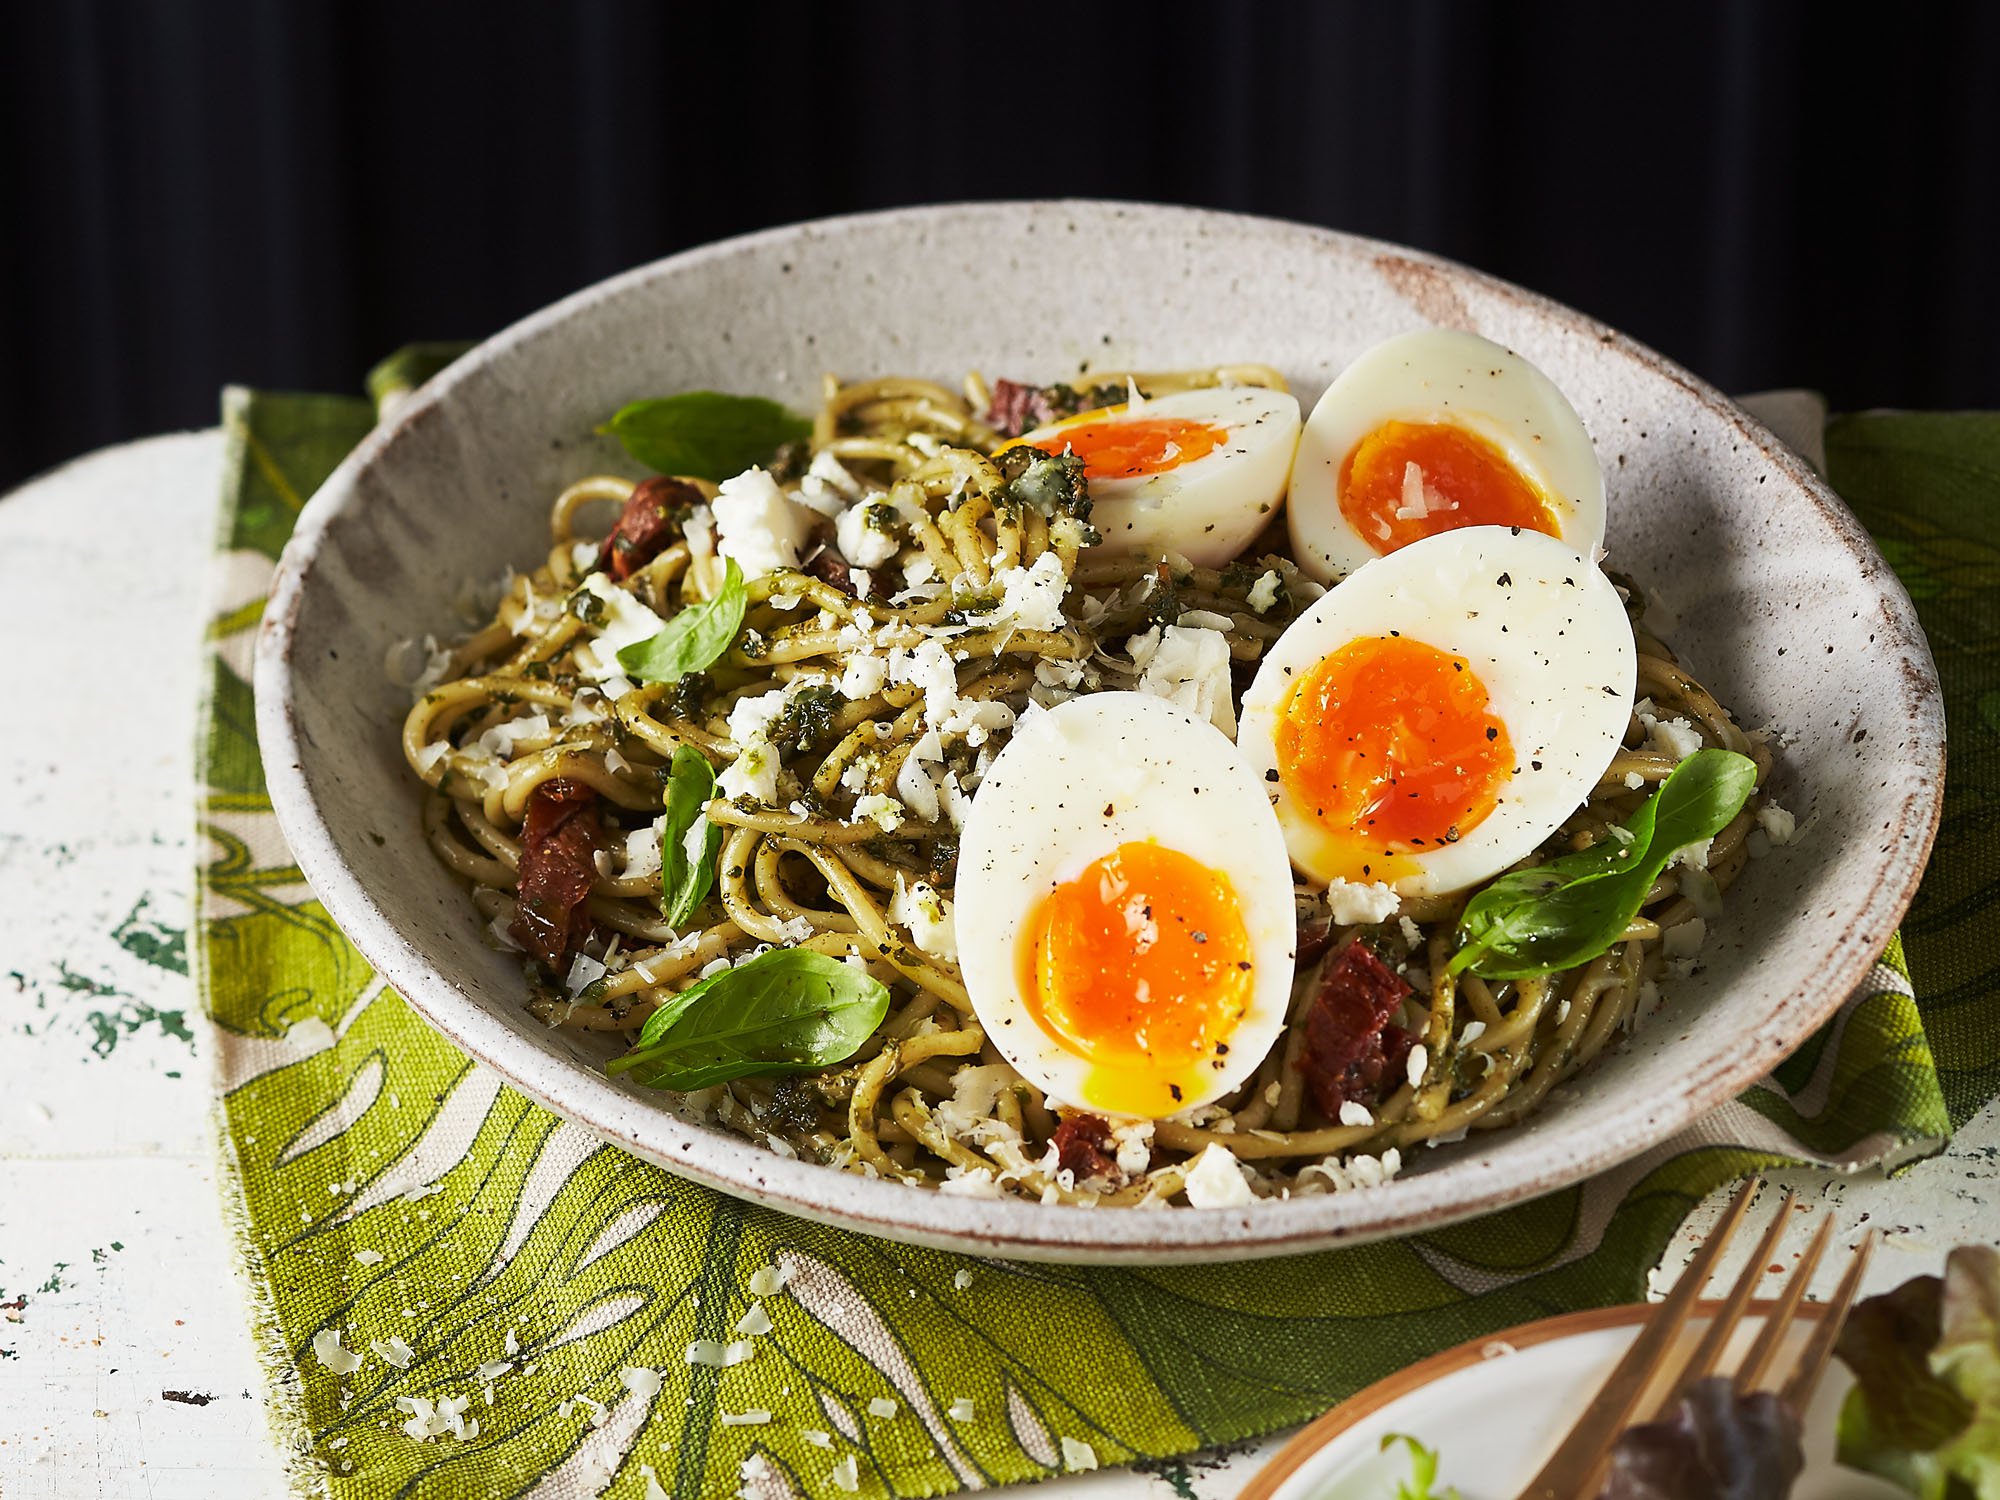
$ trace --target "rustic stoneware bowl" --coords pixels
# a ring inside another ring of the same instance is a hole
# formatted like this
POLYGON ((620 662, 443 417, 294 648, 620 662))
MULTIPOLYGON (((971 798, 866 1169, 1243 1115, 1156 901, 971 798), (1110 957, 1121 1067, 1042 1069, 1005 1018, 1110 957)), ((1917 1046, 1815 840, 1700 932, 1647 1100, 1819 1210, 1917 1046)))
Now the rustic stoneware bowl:
POLYGON ((275 806, 302 870, 348 937, 433 1026, 546 1106, 671 1171, 790 1212, 888 1237, 1026 1259, 1164 1261, 1292 1253, 1432 1226, 1546 1193, 1627 1161, 1725 1102, 1796 1047, 1863 977, 1912 895, 1934 832, 1942 781, 1943 729, 1933 665, 1907 597, 1851 515, 1803 463, 1719 393, 1605 326, 1492 278, 1389 245, 1289 224, 1175 208, 1083 202, 934 207, 801 225, 694 250, 586 289, 490 340, 416 395, 354 452, 307 507, 280 568, 256 666, 257 719, 275 806), (1806 835, 1746 869, 1695 975, 1639 1033, 1525 1124, 1422 1153, 1403 1177, 1376 1189, 1222 1210, 1100 1211, 940 1196, 780 1157, 677 1117, 659 1099, 603 1076, 604 1051, 529 1017, 516 961, 485 946, 472 907, 420 838, 417 787, 397 748, 408 697, 382 671, 391 642, 458 629, 450 602, 466 581, 537 563, 551 497, 576 476, 631 465, 592 429, 626 400, 700 387, 764 394, 810 409, 822 371, 1065 378, 1085 369, 1265 361, 1283 370, 1307 408, 1338 370, 1375 340, 1431 323, 1474 330, 1519 351, 1549 373, 1576 404, 1609 480, 1611 561, 1656 591, 1670 639, 1744 722, 1785 731, 1773 789, 1806 835))

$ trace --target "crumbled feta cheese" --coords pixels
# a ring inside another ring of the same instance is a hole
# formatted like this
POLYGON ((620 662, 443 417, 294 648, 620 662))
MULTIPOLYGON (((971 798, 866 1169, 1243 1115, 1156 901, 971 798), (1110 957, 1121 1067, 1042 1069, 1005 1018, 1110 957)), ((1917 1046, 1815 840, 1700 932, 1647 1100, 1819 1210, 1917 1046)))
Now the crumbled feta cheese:
POLYGON ((1218 1143, 1210 1143, 1185 1175, 1184 1188, 1188 1203, 1195 1208, 1224 1208, 1240 1206, 1252 1202, 1254 1196, 1240 1163, 1228 1148, 1218 1143))
POLYGON ((980 618, 995 627, 1053 632, 1062 630, 1066 624, 1062 604, 1068 583, 1059 555, 1051 549, 1039 556, 1031 567, 1002 569, 993 575, 993 582, 1000 594, 993 609, 980 618))
POLYGON ((952 903, 923 881, 907 884, 899 873, 889 912, 890 920, 906 928, 917 948, 928 955, 950 963, 958 962, 952 903))
POLYGON ((842 556, 854 567, 871 569, 883 566, 898 554, 899 544, 893 531, 886 524, 897 514, 892 506, 878 499, 869 499, 844 510, 835 518, 836 540, 842 556))
POLYGON ((510 1357, 518 1354, 520 1350, 520 1345, 516 1331, 511 1328, 506 1333, 503 1343, 503 1352, 510 1357))
POLYGON ((834 1465, 830 1473, 830 1481, 838 1489, 846 1493, 857 1493, 859 1489, 858 1462, 855 1455, 849 1454, 834 1465))
POLYGON ((970 1198, 997 1199, 1005 1196, 1005 1192, 993 1170, 985 1167, 966 1168, 952 1166, 947 1168, 945 1179, 938 1184, 937 1190, 943 1194, 970 1198))
POLYGON ((854 809, 855 821, 873 821, 885 832, 893 832, 904 822, 904 809, 902 804, 893 797, 880 793, 871 793, 857 799, 854 809))
POLYGON ((947 1408, 947 1415, 951 1420, 963 1422, 975 1420, 975 1404, 970 1398, 960 1397, 954 1399, 947 1408))
POLYGON ((1219 630, 1172 625, 1161 629, 1158 625, 1128 640, 1127 649, 1140 673, 1135 689, 1166 699, 1212 723, 1232 738, 1236 729, 1228 638, 1219 630))
POLYGON ((1406 1076, 1411 1088, 1417 1088, 1422 1086, 1429 1064, 1428 1049, 1422 1043, 1411 1048, 1407 1057, 1406 1076))
POLYGON ((830 1449, 833 1444, 833 1439, 831 1434, 822 1430, 810 1429, 803 1429, 800 1433, 801 1437, 810 1444, 825 1449, 830 1449))
POLYGON ((1758 811, 1756 817, 1757 825, 1772 845, 1779 846, 1791 843, 1798 837, 1795 815, 1773 802, 1766 802, 1758 811))
POLYGON ((960 1268, 954 1272, 953 1283, 955 1288, 962 1291, 967 1290, 973 1285, 973 1273, 968 1269, 960 1268))
POLYGON ((718 791, 727 798, 746 796, 766 805, 776 803, 780 756, 768 739, 769 728, 782 712, 788 697, 786 688, 738 699, 732 706, 728 719, 730 735, 738 753, 717 777, 718 791))
POLYGON ((342 1347, 338 1330, 324 1329, 314 1335, 310 1345, 320 1364, 336 1375, 343 1376, 353 1373, 363 1364, 360 1355, 342 1347))
POLYGON ((752 1273, 748 1282, 749 1291, 756 1297, 767 1298, 780 1292, 791 1277, 789 1271, 780 1265, 773 1264, 760 1267, 752 1273))
POLYGON ((1253 610, 1260 614, 1268 611, 1276 604, 1282 581, 1276 570, 1266 570, 1246 594, 1246 601, 1253 610))
POLYGON ((867 699, 881 692, 888 679, 889 663, 886 657, 864 654, 857 654, 849 657, 838 683, 838 689, 844 697, 851 701, 867 699))
POLYGON ((379 1263, 385 1259, 384 1255, 380 1252, 372 1249, 361 1249, 354 1252, 354 1259, 361 1265, 371 1265, 379 1263))
POLYGON ((798 565, 800 550, 816 519, 813 512, 789 499, 769 473, 760 468, 753 468, 722 482, 712 503, 721 556, 736 559, 746 577, 753 578, 798 565))
POLYGON ((892 682, 920 687, 925 697, 925 719, 932 728, 939 729, 947 722, 958 702, 956 666, 948 644, 932 638, 913 648, 897 647, 890 652, 889 677, 892 682))
POLYGON ((482 1363, 474 1372, 474 1381, 486 1385, 513 1371, 513 1363, 508 1360, 495 1360, 482 1363))
POLYGON ((755 1347, 748 1341, 735 1341, 725 1344, 713 1340, 697 1339, 687 1345, 685 1356, 687 1365, 711 1368, 728 1368, 751 1359, 755 1353, 755 1347))
POLYGON ((596 621, 585 626, 595 632, 592 638, 574 647, 573 660, 588 679, 601 684, 623 675, 616 654, 622 649, 649 640, 666 628, 666 621, 603 573, 594 573, 585 579, 580 589, 600 602, 596 621))
POLYGON ((1372 1126, 1375 1122, 1375 1116, 1369 1108, 1352 1099, 1342 1102, 1339 1113, 1339 1123, 1344 1126, 1357 1127, 1372 1126))
POLYGON ((1467 1022, 1459 1034, 1459 1041, 1462 1046, 1470 1046, 1483 1036, 1487 1028, 1487 1024, 1483 1021, 1475 1019, 1467 1022))
POLYGON ((1154 1129, 1153 1121, 1137 1121, 1113 1126, 1114 1160, 1119 1170, 1129 1177, 1135 1177, 1145 1172, 1151 1164, 1154 1129))
POLYGON ((1669 861, 1668 868, 1681 867, 1691 871, 1705 871, 1708 867, 1708 861, 1713 838, 1687 844, 1676 850, 1669 861))
POLYGON ((1424 939, 1420 927, 1409 917, 1405 915, 1398 918, 1400 930, 1413 955, 1424 946, 1424 939))
POLYGON ((725 1410, 719 1413, 720 1424, 725 1427, 759 1425, 768 1424, 772 1419, 772 1414, 768 1409, 752 1408, 739 1413, 732 1413, 725 1410))
POLYGON ((889 1398, 876 1397, 869 1400, 867 1409, 870 1414, 879 1418, 894 1418, 898 1412, 898 1404, 889 1398))
POLYGON ((1400 900, 1393 888, 1381 882, 1352 882, 1336 877, 1330 882, 1325 895, 1327 907, 1332 920, 1338 925, 1368 925, 1386 921, 1398 911, 1400 900))
POLYGON ((317 1016, 308 1016, 288 1026, 285 1035, 285 1040, 288 1046, 300 1049, 321 1050, 335 1045, 337 1038, 325 1020, 317 1016))
POLYGON ((734 1332, 754 1337, 770 1333, 774 1326, 768 1313, 760 1302, 753 1302, 735 1325, 734 1332))
POLYGON ((1065 1435, 1060 1440, 1061 1450, 1064 1467, 1068 1472, 1081 1472, 1097 1470, 1099 1466, 1094 1448, 1089 1444, 1065 1435))
POLYGON ((861 481, 846 468, 832 452, 823 450, 814 455, 806 471, 807 477, 826 486, 848 501, 860 498, 863 488, 861 481))
POLYGON ((1399 1173, 1402 1164, 1400 1154, 1395 1148, 1388 1148, 1378 1156, 1359 1154, 1343 1158, 1331 1156, 1300 1169, 1296 1191, 1304 1193, 1353 1191, 1376 1186, 1393 1178, 1399 1173))
POLYGON ((1654 711, 1650 700, 1641 700, 1634 711, 1647 733, 1646 749, 1673 757, 1677 761, 1686 759, 1702 748, 1703 742, 1700 734, 1685 717, 1660 718, 1654 711))

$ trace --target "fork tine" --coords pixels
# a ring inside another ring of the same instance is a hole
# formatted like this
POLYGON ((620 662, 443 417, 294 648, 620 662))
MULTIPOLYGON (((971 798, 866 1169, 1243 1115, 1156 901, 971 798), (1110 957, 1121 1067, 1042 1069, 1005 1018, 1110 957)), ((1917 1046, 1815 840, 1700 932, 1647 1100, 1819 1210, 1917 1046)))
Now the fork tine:
POLYGON ((1775 1250, 1790 1223, 1797 1195, 1788 1191, 1777 1214, 1770 1223, 1728 1295, 1707 1328, 1684 1370, 1662 1404, 1662 1409, 1670 1410, 1691 1386, 1715 1369, 1735 1332, 1775 1250))
POLYGON ((1798 1366, 1781 1390, 1781 1397, 1794 1411, 1802 1414, 1820 1380, 1859 1288, 1862 1276, 1875 1244, 1875 1233, 1872 1229, 1866 1232, 1806 1348, 1801 1354, 1798 1366))
POLYGON ((1718 1259, 1741 1220, 1761 1182, 1752 1178, 1741 1188, 1669 1294, 1656 1309, 1551 1458, 1521 1493, 1518 1500, 1573 1500, 1582 1495, 1603 1464, 1606 1453, 1654 1377, 1665 1364, 1718 1259))
POLYGON ((1735 1388, 1741 1393, 1755 1390, 1775 1356, 1788 1330, 1830 1238, 1833 1222, 1830 1215, 1823 1220, 1771 1311, 1765 1318, 1764 1325, 1743 1364, 1734 1375, 1735 1388))

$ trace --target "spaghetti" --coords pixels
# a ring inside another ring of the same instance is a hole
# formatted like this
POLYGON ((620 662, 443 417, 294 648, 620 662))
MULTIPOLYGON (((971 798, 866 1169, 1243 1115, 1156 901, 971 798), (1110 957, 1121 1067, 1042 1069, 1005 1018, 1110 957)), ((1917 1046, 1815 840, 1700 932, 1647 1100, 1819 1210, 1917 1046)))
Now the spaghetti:
MULTIPOLYGON (((1421 1040, 1411 1068, 1358 1123, 1320 1113, 1299 1063, 1316 970, 1302 955, 1288 1030, 1247 1086, 1216 1104, 1114 1135, 1101 1121, 1071 1127, 983 1035, 954 962, 920 946, 891 910, 917 881, 949 896, 957 851, 954 806, 914 807, 894 826, 872 817, 931 724, 922 684, 851 669, 857 657, 916 650, 948 629, 956 702, 1015 705, 1134 685, 1140 673, 1122 642, 1181 611, 1224 616, 1239 689, 1268 646, 1321 591, 1276 545, 1225 568, 1094 554, 1087 520, 1012 502, 987 414, 994 395, 975 374, 961 393, 915 378, 826 384, 809 447, 882 494, 885 558, 859 586, 846 567, 785 569, 748 579, 743 628, 718 662, 671 685, 594 680, 577 657, 595 638, 586 580, 601 560, 599 515, 631 498, 633 481, 601 475, 572 484, 554 500, 546 561, 508 580, 489 620, 448 650, 433 650, 403 730, 403 753, 424 784, 423 834, 504 944, 518 921, 524 823, 537 790, 559 782, 595 793, 603 826, 581 898, 588 962, 565 976, 531 964, 529 1009, 546 1023, 627 1038, 697 978, 773 944, 860 962, 892 992, 886 1016, 862 1049, 838 1065, 796 1077, 739 1079, 677 1098, 684 1111, 796 1157, 951 1191, 1012 1193, 1051 1202, 1123 1205, 1176 1201, 1206 1148, 1226 1146, 1264 1194, 1308 1194, 1373 1183, 1396 1172, 1405 1150, 1520 1121, 1648 1011, 1674 958, 1674 930, 1705 914, 1752 854, 1759 802, 1754 797, 1711 844, 1705 867, 1668 868, 1611 950, 1571 971, 1504 983, 1447 971, 1467 893, 1404 902, 1401 917, 1365 934, 1419 987, 1401 1004, 1401 1025, 1421 1040), (705 814, 723 832, 714 891, 679 928, 661 919, 657 826, 670 759, 687 746, 726 771, 743 751, 744 703, 784 694, 778 724, 764 726, 769 796, 718 795, 705 814), (1041 564, 1066 585, 1057 630, 982 623, 962 601, 994 590, 996 575, 1041 564)), ((1646 629, 1638 591, 1625 589, 1646 699, 1591 798, 1537 857, 1590 846, 1631 815, 1679 761, 1656 725, 1682 719, 1703 743, 1751 756, 1761 785, 1770 756, 1646 629)), ((714 597, 723 569, 698 506, 619 585, 662 619, 714 597)), ((1237 368, 1096 378, 1149 396, 1221 383, 1283 386, 1273 370, 1237 368)), ((969 793, 1006 729, 941 735, 948 785, 969 793)), ((1325 909, 1303 888, 1297 894, 1306 927, 1325 909)))

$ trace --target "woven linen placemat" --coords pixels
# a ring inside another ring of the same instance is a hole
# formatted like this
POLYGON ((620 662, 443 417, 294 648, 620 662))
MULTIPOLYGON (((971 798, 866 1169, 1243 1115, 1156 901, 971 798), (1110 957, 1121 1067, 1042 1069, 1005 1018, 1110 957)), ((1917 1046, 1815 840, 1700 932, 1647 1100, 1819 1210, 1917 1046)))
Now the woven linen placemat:
POLYGON ((443 1041, 375 978, 302 882, 272 819, 251 721, 250 652, 269 576, 304 501, 376 418, 367 400, 231 390, 200 770, 199 980, 217 1035, 219 1115, 229 1205, 296 1488, 336 1496, 922 1496, 1181 1454, 1305 1421, 1361 1386, 1444 1346, 1533 1317, 1643 1297, 1647 1272, 1692 1204, 1729 1178, 1784 1160, 1850 1167, 1919 1156, 2000 1088, 2000 1005, 1993 986, 2000 799, 2000 554, 1989 539, 2000 480, 2000 416, 1867 415, 1828 428, 1829 472, 1911 588, 1937 651, 1947 693, 1954 766, 1935 864, 1903 932, 1838 1016, 1769 1080, 1685 1135, 1605 1176, 1511 1210, 1402 1240, 1242 1267, 1076 1268, 972 1260, 810 1225, 680 1180, 541 1110, 443 1041), (687 1363, 693 1340, 746 1341, 753 1357, 723 1370, 687 1363), (1902 942, 1923 982, 1913 997, 1902 942))

